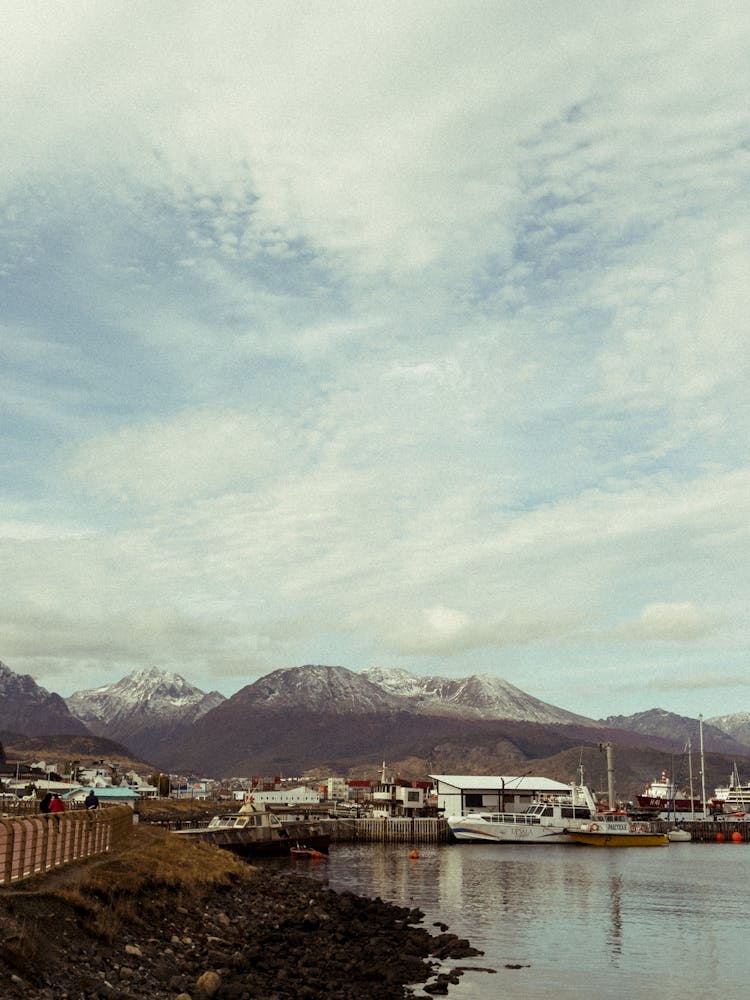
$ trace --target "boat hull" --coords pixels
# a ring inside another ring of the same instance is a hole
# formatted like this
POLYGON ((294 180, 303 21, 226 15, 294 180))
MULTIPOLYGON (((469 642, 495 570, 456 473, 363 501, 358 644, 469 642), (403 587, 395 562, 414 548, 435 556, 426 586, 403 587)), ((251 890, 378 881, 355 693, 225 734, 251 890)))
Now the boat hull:
POLYGON ((667 836, 670 843, 675 842, 689 842, 692 840, 692 836, 689 831, 682 829, 674 829, 667 831, 667 836))
POLYGON ((650 847, 665 846, 670 842, 667 834, 653 833, 644 834, 638 833, 633 834, 627 833, 609 833, 601 831, 594 832, 570 831, 569 835, 574 843, 598 847, 650 847))
POLYGON ((671 799, 659 796, 651 796, 643 794, 635 796, 639 808, 655 813, 662 813, 701 814, 703 810, 703 804, 700 799, 678 798, 671 799))
POLYGON ((470 816, 458 818, 449 818, 448 823, 455 839, 460 842, 483 843, 568 844, 573 842, 563 826, 557 825, 544 826, 519 823, 481 823, 473 822, 470 816))
POLYGON ((290 855, 292 849, 300 845, 328 854, 330 843, 330 835, 325 831, 320 823, 300 823, 285 823, 272 827, 238 828, 226 827, 186 829, 178 831, 178 835, 196 838, 243 857, 272 856, 290 855))

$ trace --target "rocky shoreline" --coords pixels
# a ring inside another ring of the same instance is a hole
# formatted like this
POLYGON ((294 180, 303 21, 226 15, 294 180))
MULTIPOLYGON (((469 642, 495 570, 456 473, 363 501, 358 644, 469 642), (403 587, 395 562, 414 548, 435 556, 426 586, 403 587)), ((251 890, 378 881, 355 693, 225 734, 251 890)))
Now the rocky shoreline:
MULTIPOLYGON (((171 872, 148 876, 128 868, 128 858, 112 858, 87 875, 83 864, 0 893, 0 931, 4 941, 0 956, 5 998, 32 1000, 320 1000, 395 1000, 416 995, 445 995, 461 974, 454 961, 481 954, 442 925, 430 931, 421 925, 421 911, 331 890, 318 880, 296 874, 273 872, 247 865, 216 849, 196 848, 219 869, 214 877, 198 885, 187 870, 182 881, 171 872)), ((184 863, 190 870, 197 863, 188 855, 184 863)))

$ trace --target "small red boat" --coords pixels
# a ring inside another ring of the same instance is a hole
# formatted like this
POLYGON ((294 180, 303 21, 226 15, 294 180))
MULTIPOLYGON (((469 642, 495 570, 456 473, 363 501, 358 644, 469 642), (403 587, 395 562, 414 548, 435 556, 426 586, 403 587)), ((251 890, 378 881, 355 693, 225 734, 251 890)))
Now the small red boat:
POLYGON ((306 858, 317 859, 322 859, 326 857, 326 854, 314 848, 297 845, 290 848, 289 852, 292 859, 306 858))

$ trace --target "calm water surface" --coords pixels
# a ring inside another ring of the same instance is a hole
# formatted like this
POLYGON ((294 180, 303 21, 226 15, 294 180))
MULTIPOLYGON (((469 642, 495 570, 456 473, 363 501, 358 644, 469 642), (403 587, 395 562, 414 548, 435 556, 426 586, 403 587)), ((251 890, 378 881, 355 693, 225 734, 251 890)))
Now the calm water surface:
POLYGON ((486 954, 454 964, 496 969, 496 974, 468 971, 449 993, 449 1000, 476 1000, 513 995, 528 998, 573 998, 598 993, 600 997, 654 998, 688 1000, 694 997, 739 997, 748 995, 748 954, 750 950, 750 851, 746 844, 673 844, 663 848, 609 850, 576 846, 478 845, 420 846, 418 860, 410 859, 407 845, 333 845, 328 860, 280 863, 329 882, 332 887, 423 909, 427 929, 438 920, 486 954))

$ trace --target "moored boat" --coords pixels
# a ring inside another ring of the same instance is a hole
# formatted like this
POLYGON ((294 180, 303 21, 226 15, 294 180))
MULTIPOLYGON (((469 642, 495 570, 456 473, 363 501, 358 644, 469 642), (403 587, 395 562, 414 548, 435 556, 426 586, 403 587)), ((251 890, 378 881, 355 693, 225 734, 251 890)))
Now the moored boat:
POLYGON ((596 813, 596 805, 589 789, 584 785, 573 784, 569 794, 546 796, 540 800, 532 803, 522 812, 497 812, 481 811, 458 816, 448 816, 446 821, 456 840, 473 842, 569 844, 573 842, 569 834, 569 830, 591 819, 596 813))
POLYGON ((677 842, 689 842, 692 840, 692 836, 690 832, 684 829, 674 828, 667 831, 667 837, 670 843, 677 842))
POLYGON ((274 813, 267 810, 264 805, 248 800, 235 815, 228 816, 214 816, 206 827, 185 828, 174 832, 178 835, 197 838, 242 856, 273 854, 279 855, 288 854, 301 844, 322 853, 327 853, 330 842, 330 835, 322 821, 297 821, 284 822, 274 813))
POLYGON ((569 830, 569 836, 575 843, 600 847, 650 847, 663 846, 669 843, 668 835, 657 831, 652 823, 644 821, 635 821, 625 813, 602 813, 590 822, 584 823, 578 828, 569 830))
POLYGON ((703 804, 700 798, 691 794, 687 789, 678 789, 667 773, 663 771, 660 780, 653 780, 647 784, 642 793, 636 796, 636 801, 639 809, 655 814, 663 813, 672 814, 701 814, 703 810, 703 804))
POLYGON ((666 834, 658 832, 652 823, 631 817, 618 806, 614 786, 614 770, 612 744, 608 742, 599 744, 599 749, 606 752, 608 785, 608 809, 589 821, 567 832, 575 843, 599 847, 652 847, 668 845, 669 840, 666 834))
POLYGON ((736 762, 735 761, 729 783, 725 786, 716 787, 712 802, 712 806, 715 812, 722 812, 729 815, 735 819, 740 819, 750 812, 750 782, 741 783, 736 762))
POLYGON ((323 852, 311 847, 299 845, 296 845, 290 848, 290 854, 293 859, 324 859, 327 855, 323 852))

